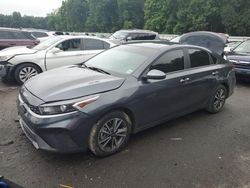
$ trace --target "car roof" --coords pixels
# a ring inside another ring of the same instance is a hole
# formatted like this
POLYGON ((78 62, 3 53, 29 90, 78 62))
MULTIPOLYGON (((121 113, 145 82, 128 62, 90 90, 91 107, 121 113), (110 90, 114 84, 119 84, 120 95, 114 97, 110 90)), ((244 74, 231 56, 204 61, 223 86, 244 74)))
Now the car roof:
POLYGON ((115 44, 117 44, 108 39, 101 38, 94 36, 79 35, 74 36, 70 35, 57 35, 59 36, 54 36, 52 37, 57 37, 63 39, 73 39, 77 38, 92 39, 96 39, 104 41, 110 43, 115 44))
POLYGON ((159 33, 149 30, 135 29, 126 29, 128 30, 122 29, 124 30, 119 30, 119 32, 135 33, 150 33, 157 34, 159 33))
POLYGON ((150 42, 152 43, 146 42, 138 42, 134 43, 125 43, 121 45, 129 45, 141 48, 145 48, 154 50, 165 51, 177 48, 196 48, 207 51, 208 52, 212 54, 216 54, 215 53, 208 49, 200 46, 184 44, 174 43, 170 42, 166 43, 156 43, 150 42))

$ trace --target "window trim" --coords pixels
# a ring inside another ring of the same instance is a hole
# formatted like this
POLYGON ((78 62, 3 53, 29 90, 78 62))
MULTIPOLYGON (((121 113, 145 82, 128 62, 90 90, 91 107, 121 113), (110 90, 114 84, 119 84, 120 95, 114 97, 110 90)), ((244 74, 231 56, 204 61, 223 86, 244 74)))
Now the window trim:
MULTIPOLYGON (((188 65, 186 69, 188 70, 192 70, 201 68, 208 67, 216 65, 219 65, 216 63, 214 64, 211 56, 209 52, 203 49, 198 48, 194 47, 185 47, 184 50, 187 56, 187 65, 188 65), (196 67, 191 67, 191 61, 189 51, 190 49, 194 49, 206 52, 208 54, 209 58, 209 65, 205 65, 196 67)), ((216 59, 218 59, 217 56, 216 59)))
POLYGON ((85 50, 83 49, 82 40, 81 38, 70 38, 72 39, 68 39, 61 41, 60 40, 57 44, 56 43, 54 47, 51 48, 55 48, 56 47, 57 49, 57 46, 64 42, 71 40, 80 40, 80 50, 78 50, 72 51, 74 50, 70 51, 63 51, 62 49, 62 52, 75 52, 79 51, 77 52, 85 50))

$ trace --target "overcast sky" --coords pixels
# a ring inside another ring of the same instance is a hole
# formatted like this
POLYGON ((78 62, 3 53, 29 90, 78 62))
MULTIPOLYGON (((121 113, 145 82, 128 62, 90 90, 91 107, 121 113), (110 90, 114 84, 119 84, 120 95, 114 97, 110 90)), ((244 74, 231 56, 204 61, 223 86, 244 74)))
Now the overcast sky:
POLYGON ((61 6, 63 0, 0 0, 0 14, 12 14, 12 12, 17 11, 21 13, 23 15, 41 16, 45 17, 47 13, 49 13, 58 8, 61 6))

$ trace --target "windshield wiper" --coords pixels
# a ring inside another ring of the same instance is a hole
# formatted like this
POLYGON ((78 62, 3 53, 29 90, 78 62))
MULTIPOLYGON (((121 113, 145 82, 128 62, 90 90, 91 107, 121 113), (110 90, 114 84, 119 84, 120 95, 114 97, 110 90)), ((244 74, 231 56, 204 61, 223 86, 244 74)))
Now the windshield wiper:
POLYGON ((93 70, 98 72, 103 73, 110 75, 110 73, 100 68, 95 67, 91 67, 90 65, 90 67, 84 64, 83 66, 86 68, 93 70))

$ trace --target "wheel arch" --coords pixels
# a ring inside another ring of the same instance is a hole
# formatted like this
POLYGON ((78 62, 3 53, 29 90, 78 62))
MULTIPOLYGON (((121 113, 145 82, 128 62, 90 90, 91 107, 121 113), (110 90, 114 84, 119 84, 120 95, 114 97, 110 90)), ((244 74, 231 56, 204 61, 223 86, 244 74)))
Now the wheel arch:
POLYGON ((229 90, 230 92, 229 85, 229 84, 225 82, 222 82, 221 85, 222 85, 226 88, 227 92, 227 98, 229 95, 229 90))
POLYGON ((126 107, 117 107, 110 109, 106 111, 102 114, 100 118, 106 114, 116 111, 124 112, 129 118, 131 122, 132 126, 131 129, 132 127, 132 133, 134 133, 136 126, 137 122, 136 124, 136 119, 134 114, 132 110, 126 107))
POLYGON ((31 64, 37 67, 40 71, 40 73, 43 72, 42 68, 38 65, 32 62, 23 62, 21 63, 20 63, 16 65, 14 65, 11 71, 11 74, 15 74, 14 73, 17 68, 18 67, 24 64, 31 64))

